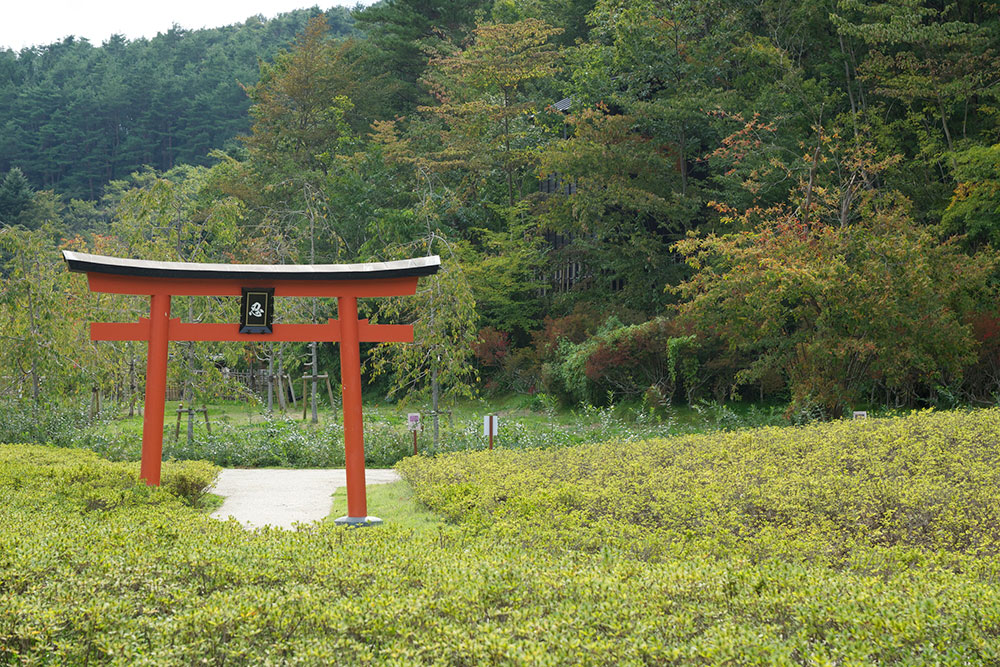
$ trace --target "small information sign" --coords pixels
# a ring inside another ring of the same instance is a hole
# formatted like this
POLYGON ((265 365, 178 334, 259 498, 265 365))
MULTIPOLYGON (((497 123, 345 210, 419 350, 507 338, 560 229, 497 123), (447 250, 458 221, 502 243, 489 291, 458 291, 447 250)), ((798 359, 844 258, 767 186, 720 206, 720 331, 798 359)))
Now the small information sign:
POLYGON ((269 334, 273 333, 274 288, 242 288, 240 333, 261 334, 269 334))
POLYGON ((412 432, 416 432, 421 431, 420 414, 418 413, 408 413, 407 420, 408 430, 412 432))
POLYGON ((486 437, 491 437, 496 435, 498 431, 498 417, 495 415, 484 416, 484 430, 483 435, 486 437))
POLYGON ((867 419, 868 415, 867 411, 853 411, 853 419, 856 420, 863 419, 867 419))

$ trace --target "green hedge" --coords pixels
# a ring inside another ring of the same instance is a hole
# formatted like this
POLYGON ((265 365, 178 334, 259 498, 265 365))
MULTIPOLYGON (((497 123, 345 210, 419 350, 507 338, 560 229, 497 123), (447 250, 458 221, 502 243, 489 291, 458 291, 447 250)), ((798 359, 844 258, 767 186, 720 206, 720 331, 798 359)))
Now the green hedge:
POLYGON ((646 443, 409 459, 400 465, 420 496, 460 524, 416 533, 387 524, 379 529, 349 530, 320 523, 297 531, 253 530, 207 518, 164 489, 148 489, 135 481, 135 464, 111 464, 83 451, 0 444, 0 664, 551 664, 987 664, 1000 662, 1000 598, 994 552, 999 412, 983 411, 793 429, 771 429, 646 443))
POLYGON ((800 427, 774 427, 637 442, 614 442, 551 450, 461 453, 434 462, 410 457, 396 467, 416 487, 419 500, 453 520, 515 535, 525 525, 551 525, 544 533, 555 542, 594 550, 614 543, 629 549, 670 554, 693 548, 720 558, 737 550, 753 558, 772 556, 849 568, 876 557, 894 562, 977 558, 977 566, 992 567, 992 556, 1000 552, 1000 409, 969 412, 919 413, 904 418, 843 421, 800 427))

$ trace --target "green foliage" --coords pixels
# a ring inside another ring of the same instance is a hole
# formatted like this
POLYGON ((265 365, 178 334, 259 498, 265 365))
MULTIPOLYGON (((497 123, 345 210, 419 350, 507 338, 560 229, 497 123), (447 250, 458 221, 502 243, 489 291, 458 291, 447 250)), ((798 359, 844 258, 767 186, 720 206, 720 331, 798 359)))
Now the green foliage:
POLYGON ((670 400, 683 386, 689 403, 699 384, 698 374, 699 366, 694 336, 678 336, 674 325, 666 318, 659 318, 640 324, 625 326, 616 317, 610 317, 593 336, 578 344, 562 339, 557 350, 557 360, 550 365, 558 389, 574 403, 599 404, 610 396, 633 400, 654 388, 666 400, 670 400))
POLYGON ((411 113, 417 105, 428 101, 428 94, 418 83, 427 61, 426 53, 439 47, 442 41, 461 44, 470 33, 477 20, 477 14, 490 6, 490 0, 396 0, 390 3, 377 3, 354 11, 353 17, 375 47, 381 61, 381 71, 390 73, 394 87, 398 87, 400 92, 389 108, 393 112, 385 117, 411 113))
MULTIPOLYGON (((355 81, 357 63, 352 62, 353 43, 337 43, 329 36, 329 28, 323 14, 312 18, 290 51, 278 53, 273 64, 261 64, 260 81, 246 91, 253 104, 250 110, 254 122, 251 134, 244 141, 257 167, 289 171, 324 169, 324 154, 337 154, 342 138, 352 132, 347 119, 358 104, 365 102, 363 85, 373 87, 378 86, 378 80, 355 81)), ((361 118, 371 115, 371 109, 366 109, 361 118)))
POLYGON ((286 419, 276 418, 250 426, 237 427, 221 425, 214 429, 212 435, 201 434, 191 441, 164 438, 164 457, 180 459, 204 459, 225 467, 306 467, 317 468, 342 467, 344 463, 343 436, 342 428, 334 423, 307 430, 303 429, 296 422, 286 419))
POLYGON ((917 414, 903 418, 837 422, 796 428, 767 428, 635 442, 614 442, 560 449, 464 453, 434 460, 411 457, 396 467, 416 489, 418 499, 451 519, 513 538, 525 525, 544 526, 532 535, 535 544, 558 544, 597 553, 623 535, 622 546, 633 557, 657 562, 695 551, 714 558, 748 558, 752 563, 776 557, 789 562, 811 563, 862 574, 880 564, 887 576, 930 565, 989 572, 1000 538, 993 516, 1000 512, 992 481, 1000 450, 996 447, 1000 410, 917 414))
MULTIPOLYGON (((392 394, 432 393, 432 401, 437 402, 439 386, 450 399, 459 396, 472 397, 475 369, 470 363, 474 353, 473 344, 476 339, 476 304, 463 269, 456 258, 444 258, 440 272, 430 277, 421 279, 415 296, 380 300, 380 318, 390 322, 414 322, 414 342, 401 344, 382 343, 373 350, 367 365, 374 377, 385 374, 392 379, 392 394)), ((443 241, 438 239, 437 247, 448 247, 443 241)))
POLYGON ((549 383, 551 389, 568 398, 571 402, 589 404, 593 398, 587 384, 585 371, 587 350, 584 344, 574 345, 563 339, 558 345, 556 351, 556 361, 548 366, 548 376, 552 379, 549 383))
POLYGON ((537 19, 525 19, 514 23, 481 23, 476 26, 471 43, 432 60, 425 75, 426 83, 438 103, 417 108, 425 114, 427 125, 416 130, 437 138, 433 144, 422 146, 423 160, 429 169, 446 174, 450 183, 455 183, 455 195, 463 205, 474 207, 486 196, 496 210, 513 218, 515 204, 536 188, 532 173, 537 147, 548 139, 544 127, 533 121, 535 116, 546 104, 537 97, 536 87, 551 80, 558 72, 559 52, 549 40, 560 31, 537 19))
POLYGON ((537 327, 539 312, 538 291, 541 286, 538 276, 544 261, 544 248, 539 238, 521 216, 524 211, 510 211, 510 221, 502 232, 494 232, 482 229, 476 241, 481 250, 468 249, 463 258, 467 279, 475 297, 480 320, 490 322, 497 328, 523 337, 525 333, 537 327))
MULTIPOLYGON (((189 31, 175 27, 152 38, 129 41, 117 34, 100 46, 70 37, 61 42, 24 49, 19 53, 0 51, 0 123, 0 173, 18 165, 35 188, 51 188, 73 197, 98 200, 107 181, 124 178, 147 164, 163 172, 181 163, 205 165, 211 149, 234 148, 233 139, 247 131, 249 101, 239 84, 251 85, 258 79, 258 61, 267 62, 299 32, 316 10, 298 10, 267 21, 255 15, 238 25, 189 31)), ((334 7, 327 16, 333 32, 342 36, 354 32, 348 10, 334 7)))
MULTIPOLYGON (((493 441, 496 448, 520 449, 563 447, 598 441, 637 441, 683 433, 691 433, 784 423, 778 409, 736 408, 714 403, 696 402, 691 410, 663 404, 653 413, 636 406, 580 406, 576 412, 560 411, 556 395, 535 393, 510 406, 461 403, 441 423, 438 443, 426 435, 419 436, 420 454, 434 456, 450 452, 485 449, 488 443, 482 435, 482 413, 499 410, 503 426, 493 441)), ((336 414, 327 414, 319 426, 278 414, 255 414, 249 423, 212 410, 211 434, 199 421, 194 424, 193 438, 174 437, 175 423, 168 418, 163 437, 163 456, 170 460, 208 461, 226 467, 330 468, 344 466, 343 431, 336 414)), ((61 447, 91 450, 112 461, 139 461, 141 446, 142 418, 122 419, 119 406, 106 403, 104 412, 94 417, 75 400, 38 405, 29 401, 0 403, 0 442, 20 442, 29 439, 61 447)), ((364 425, 366 466, 388 468, 412 453, 412 437, 402 418, 409 409, 425 410, 421 404, 406 408, 395 405, 366 410, 364 425)))
POLYGON ((214 522, 165 491, 140 485, 120 466, 70 452, 32 446, 0 446, 0 583, 0 662, 189 664, 193 662, 602 665, 607 664, 988 664, 999 659, 1000 597, 996 584, 997 504, 994 491, 999 415, 992 410, 739 433, 643 443, 598 445, 548 452, 498 452, 408 459, 402 467, 420 497, 461 524, 409 530, 388 522, 376 530, 347 530, 325 524, 295 530, 246 530, 235 522, 214 522))
POLYGON ((18 401, 6 400, 0 410, 0 442, 35 442, 59 445, 65 447, 71 446, 74 440, 90 423, 90 416, 87 410, 77 403, 61 402, 47 402, 39 405, 27 400, 18 401))
POLYGON ((551 142, 540 151, 538 170, 540 174, 557 174, 572 190, 572 194, 554 194, 539 200, 535 212, 546 229, 574 235, 566 247, 550 253, 549 264, 550 272, 570 262, 591 262, 602 269, 576 290, 578 299, 613 301, 649 313, 657 312, 663 305, 662 289, 657 289, 669 275, 674 262, 667 248, 667 235, 687 229, 685 213, 677 207, 675 175, 670 151, 638 149, 649 144, 651 137, 636 131, 637 117, 583 109, 566 120, 573 133, 567 140, 551 142))
MULTIPOLYGON (((963 136, 967 130, 967 119, 959 121, 960 114, 968 113, 970 103, 974 107, 984 103, 996 85, 988 73, 1000 63, 995 48, 999 25, 994 6, 960 8, 957 4, 939 7, 925 1, 863 3, 856 0, 842 0, 839 4, 841 13, 832 17, 833 23, 842 34, 858 38, 872 49, 858 73, 881 94, 909 105, 914 114, 940 126, 948 150, 954 150, 956 138, 951 130, 961 124, 963 136)), ((933 142, 936 138, 931 134, 924 142, 933 142)), ((940 149, 931 148, 933 152, 941 155, 940 149)))
POLYGON ((171 461, 162 469, 161 478, 161 488, 177 496, 191 506, 199 506, 220 471, 219 467, 203 460, 171 461))
POLYGON ((16 167, 11 167, 0 184, 0 226, 16 224, 20 215, 32 201, 33 195, 32 188, 21 170, 16 167))
MULTIPOLYGON (((183 166, 161 173, 149 170, 134 176, 135 185, 122 193, 111 228, 117 247, 106 253, 172 261, 214 261, 222 257, 247 261, 246 249, 240 242, 239 226, 245 220, 245 207, 237 198, 223 196, 215 190, 214 183, 220 168, 213 169, 183 166)), ((225 384, 217 366, 219 361, 228 359, 230 364, 236 364, 237 356, 232 345, 188 342, 184 346, 184 363, 172 365, 171 376, 184 385, 184 401, 205 402, 225 384)), ((171 309, 174 316, 183 314, 185 320, 236 321, 236 300, 223 301, 216 298, 181 296, 172 299, 171 309)), ((115 350, 119 367, 125 366, 125 354, 132 357, 127 363, 135 364, 135 348, 115 350)), ((134 318, 137 314, 120 301, 111 312, 121 319, 123 310, 134 318)))
POLYGON ((946 233, 965 235, 964 242, 974 248, 987 244, 995 248, 1000 246, 1000 228, 997 223, 1000 218, 1000 143, 992 146, 973 147, 956 155, 955 176, 958 184, 950 202, 942 217, 942 227, 946 233))
POLYGON ((742 357, 735 384, 746 385, 760 381, 770 372, 787 376, 794 404, 806 405, 815 401, 834 417, 872 392, 886 391, 911 400, 929 385, 947 385, 975 361, 976 344, 968 323, 980 299, 989 299, 993 258, 984 253, 973 259, 911 224, 902 201, 892 210, 871 212, 862 224, 837 227, 803 224, 783 209, 763 212, 764 221, 751 231, 687 240, 676 244, 697 273, 677 289, 686 301, 679 306, 680 318, 707 340, 715 338, 742 357))
POLYGON ((682 383, 686 390, 688 404, 692 402, 692 397, 699 382, 699 359, 693 351, 696 346, 696 335, 674 336, 668 339, 666 347, 667 355, 667 367, 670 378, 675 387, 682 383))
POLYGON ((499 23, 512 23, 527 18, 539 19, 558 29, 560 33, 554 36, 554 40, 565 46, 571 46, 586 38, 589 28, 586 18, 595 5, 595 0, 496 0, 492 5, 492 18, 499 23))
POLYGON ((83 332, 66 325, 81 317, 86 304, 81 283, 70 277, 53 243, 54 223, 50 220, 39 229, 31 230, 20 227, 0 227, 0 354, 0 381, 3 391, 30 396, 37 403, 45 396, 52 397, 72 393, 78 382, 93 376, 93 346, 83 338, 83 332))

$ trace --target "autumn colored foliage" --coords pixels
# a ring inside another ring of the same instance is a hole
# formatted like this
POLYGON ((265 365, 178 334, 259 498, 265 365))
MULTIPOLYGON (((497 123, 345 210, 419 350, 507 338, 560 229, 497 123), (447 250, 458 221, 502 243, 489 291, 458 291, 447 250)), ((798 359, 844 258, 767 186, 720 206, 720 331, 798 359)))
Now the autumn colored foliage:
POLYGON ((715 340, 744 358, 734 383, 748 386, 775 372, 786 376, 794 405, 819 404, 832 416, 839 416, 848 405, 888 398, 906 402, 936 386, 952 386, 961 381, 963 370, 976 362, 977 341, 970 319, 988 291, 995 261, 988 255, 967 256, 955 243, 943 243, 911 223, 903 202, 893 209, 880 211, 859 223, 843 227, 778 220, 761 223, 751 231, 689 239, 676 244, 696 272, 676 290, 685 299, 678 307, 678 317, 694 326, 703 340, 715 340))

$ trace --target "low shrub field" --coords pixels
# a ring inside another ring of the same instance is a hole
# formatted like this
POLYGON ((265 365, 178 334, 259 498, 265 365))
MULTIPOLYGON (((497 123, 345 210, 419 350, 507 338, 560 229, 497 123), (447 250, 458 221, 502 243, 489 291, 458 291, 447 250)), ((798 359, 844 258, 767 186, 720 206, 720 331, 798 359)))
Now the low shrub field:
POLYGON ((398 467, 421 501, 451 522, 421 530, 393 526, 355 530, 320 523, 294 531, 244 529, 234 522, 215 522, 198 509, 195 487, 213 473, 206 464, 165 465, 165 478, 185 479, 153 490, 136 483, 137 464, 108 462, 89 452, 28 445, 0 445, 0 664, 551 664, 681 664, 834 665, 857 664, 997 664, 1000 660, 1000 527, 1000 410, 922 414, 901 418, 535 450, 471 452, 405 459, 398 467))
POLYGON ((529 535, 535 545, 543 535, 554 543, 588 551, 618 547, 646 560, 680 555, 690 550, 720 558, 737 553, 753 561, 773 557, 859 571, 896 571, 902 563, 931 563, 955 569, 992 568, 1000 546, 1000 410, 924 413, 903 418, 834 422, 810 426, 754 429, 630 443, 612 442, 552 450, 468 452, 436 460, 409 458, 396 467, 416 489, 419 500, 454 521, 514 537, 527 525, 540 527, 529 535))

